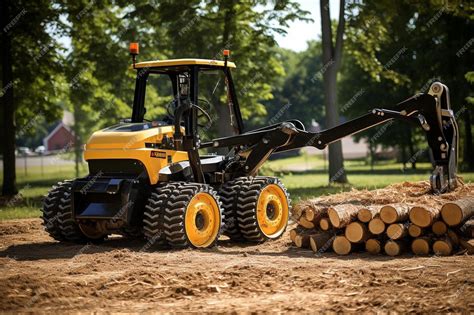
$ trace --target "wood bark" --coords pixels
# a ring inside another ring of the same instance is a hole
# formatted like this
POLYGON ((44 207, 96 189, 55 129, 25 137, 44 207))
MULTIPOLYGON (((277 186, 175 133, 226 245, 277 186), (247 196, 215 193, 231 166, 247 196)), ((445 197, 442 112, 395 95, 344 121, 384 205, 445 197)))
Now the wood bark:
POLYGON ((380 213, 380 217, 384 223, 388 224, 392 224, 398 222, 404 221, 408 219, 409 212, 410 210, 410 206, 405 204, 389 204, 391 205, 386 205, 381 208, 380 213))
POLYGON ((474 197, 468 197, 453 202, 449 202, 443 205, 441 210, 441 214, 443 221, 450 226, 456 226, 470 219, 474 214, 474 197))
POLYGON ((433 244, 433 250, 434 254, 441 256, 447 256, 452 254, 453 253, 454 245, 452 241, 449 237, 444 237, 444 238, 436 240, 433 244))
POLYGON ((358 243, 365 242, 371 235, 367 227, 364 223, 355 221, 346 226, 345 231, 345 237, 352 243, 358 243))
POLYGON ((468 238, 474 238, 474 218, 472 218, 464 223, 459 230, 460 233, 464 236, 468 238))
POLYGON ((463 239, 459 239, 460 244, 461 248, 462 248, 467 251, 466 252, 467 254, 472 255, 474 254, 474 239, 467 240, 463 239))
POLYGON ((444 221, 438 220, 440 221, 435 221, 431 227, 433 233, 438 236, 446 234, 447 230, 447 226, 444 221))
POLYGON ((328 231, 332 226, 329 220, 329 218, 322 218, 319 223, 319 225, 320 229, 324 231, 328 231))
POLYGON ((334 239, 334 236, 329 233, 318 233, 320 234, 316 234, 309 236, 310 247, 314 253, 319 252, 321 253, 326 251, 332 247, 332 243, 334 239))
POLYGON ((404 240, 388 240, 385 245, 384 248, 385 253, 390 256, 397 256, 401 254, 405 251, 406 247, 406 244, 404 240))
POLYGON ((417 206, 415 206, 410 209, 409 216, 411 222, 423 228, 425 228, 431 226, 436 219, 440 216, 440 210, 429 207, 417 206))
POLYGON ((411 245, 412 252, 417 255, 428 255, 430 252, 431 245, 433 240, 429 237, 424 236, 426 237, 421 237, 414 239, 411 245))
MULTIPOLYGON (((339 124, 339 116, 337 106, 337 73, 341 62, 343 46, 343 38, 345 23, 344 8, 345 10, 345 0, 340 0, 340 7, 338 24, 337 28, 335 45, 333 45, 332 27, 330 17, 329 4, 329 0, 321 0, 320 3, 322 41, 322 51, 324 68, 323 75, 324 99, 326 114, 326 127, 330 128, 339 124)), ((347 183, 347 178, 343 162, 342 144, 340 140, 329 145, 329 182, 347 183)))
MULTIPOLYGON (((13 71, 12 44, 11 46, 12 39, 11 35, 13 31, 5 31, 1 30, 1 50, 2 58, 1 62, 2 74, 2 90, 4 93, 0 100, 2 104, 3 111, 0 115, 3 119, 3 123, 1 133, 3 152, 3 175, 2 196, 15 196, 18 192, 16 180, 15 134, 16 132, 15 116, 14 83, 13 71)), ((10 4, 6 1, 0 1, 0 9, 1 21, 7 25, 12 19, 10 12, 10 4)))
POLYGON ((408 225, 406 224, 399 223, 395 223, 388 226, 386 233, 389 239, 394 240, 399 240, 405 237, 408 233, 408 225))
POLYGON ((297 247, 302 248, 308 248, 309 246, 309 235, 299 234, 297 235, 296 235, 294 243, 297 247))
POLYGON ((364 223, 368 223, 371 220, 377 215, 379 214, 381 207, 379 206, 367 206, 369 207, 365 207, 359 210, 357 216, 358 220, 364 223))
POLYGON ((460 239, 458 235, 452 230, 448 229, 447 234, 446 232, 447 237, 449 237, 454 245, 457 246, 459 245, 460 239))
POLYGON ((370 221, 368 227, 370 232, 375 235, 379 235, 385 232, 385 224, 378 216, 370 221))
POLYGON ((360 207, 352 204, 339 204, 341 205, 336 205, 328 208, 328 213, 329 219, 332 225, 336 228, 342 228, 348 225, 357 215, 359 208, 360 207))
POLYGON ((408 229, 408 232, 411 237, 415 238, 420 237, 423 233, 423 229, 420 227, 412 223, 411 223, 408 229))
POLYGON ((316 225, 318 224, 321 219, 327 215, 327 209, 328 208, 319 206, 313 205, 310 207, 308 206, 305 210, 305 217, 308 221, 312 222, 316 225))

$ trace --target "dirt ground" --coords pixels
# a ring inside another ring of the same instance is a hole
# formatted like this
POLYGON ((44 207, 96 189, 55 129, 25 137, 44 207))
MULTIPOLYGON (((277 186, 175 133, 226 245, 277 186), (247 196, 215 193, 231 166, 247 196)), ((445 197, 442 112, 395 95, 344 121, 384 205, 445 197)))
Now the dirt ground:
POLYGON ((117 236, 99 245, 64 245, 51 240, 43 230, 39 219, 0 221, 0 311, 117 311, 134 312, 149 311, 170 312, 183 311, 215 312, 334 311, 373 312, 386 311, 413 312, 474 312, 474 256, 432 257, 416 258, 409 255, 394 259, 384 256, 369 256, 365 254, 356 254, 346 257, 339 257, 329 253, 320 256, 291 247, 288 235, 277 241, 255 246, 230 244, 223 239, 217 248, 206 250, 191 250, 171 251, 148 248, 144 242, 126 240, 117 236))

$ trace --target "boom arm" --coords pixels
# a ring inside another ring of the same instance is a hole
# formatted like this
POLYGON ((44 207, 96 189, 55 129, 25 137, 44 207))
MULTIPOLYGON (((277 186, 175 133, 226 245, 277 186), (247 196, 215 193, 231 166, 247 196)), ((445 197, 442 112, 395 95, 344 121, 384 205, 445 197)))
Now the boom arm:
POLYGON ((286 151, 309 146, 313 146, 319 149, 323 149, 329 144, 346 136, 351 135, 395 119, 405 120, 420 125, 426 134, 429 146, 433 153, 435 168, 430 179, 432 191, 440 193, 454 189, 456 185, 458 130, 454 114, 450 108, 449 99, 449 91, 447 87, 439 82, 434 82, 431 86, 428 94, 418 94, 396 105, 396 110, 380 109, 374 109, 370 112, 362 116, 332 128, 327 129, 320 132, 311 132, 305 131, 301 123, 292 121, 282 123, 235 136, 221 138, 202 144, 200 148, 211 147, 233 147, 238 156, 245 160, 238 172, 245 175, 255 175, 260 167, 272 153, 286 151))

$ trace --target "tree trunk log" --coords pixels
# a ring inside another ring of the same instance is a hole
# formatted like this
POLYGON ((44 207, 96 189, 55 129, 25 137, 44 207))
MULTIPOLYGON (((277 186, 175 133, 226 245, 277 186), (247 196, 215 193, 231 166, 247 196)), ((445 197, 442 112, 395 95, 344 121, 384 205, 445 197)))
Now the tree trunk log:
POLYGON ((384 223, 388 224, 392 224, 396 222, 399 222, 404 221, 408 219, 409 212, 410 210, 410 206, 405 204, 393 204, 389 205, 386 205, 381 208, 380 213, 380 217, 384 223))
POLYGON ((431 226, 436 219, 440 216, 440 210, 421 206, 415 206, 410 209, 409 216, 411 222, 423 228, 425 228, 431 226))
POLYGON ((295 239, 294 243, 297 247, 302 248, 309 248, 309 235, 299 234, 295 237, 295 239))
POLYGON ((386 254, 390 256, 397 256, 403 253, 404 250, 405 252, 406 246, 406 245, 404 241, 402 240, 388 240, 385 245, 384 248, 386 254))
POLYGON ((447 233, 447 226, 444 222, 440 220, 440 221, 435 221, 431 227, 432 231, 435 235, 439 236, 443 235, 447 233))
POLYGON ((334 239, 332 246, 333 250, 339 255, 346 255, 350 253, 351 251, 355 251, 359 249, 361 244, 352 243, 344 236, 336 236, 334 239))
POLYGON ((430 249, 432 242, 431 238, 427 237, 420 237, 415 239, 414 239, 411 245, 412 252, 417 255, 428 255, 430 251, 430 249))
POLYGON ((320 220, 327 215, 327 209, 328 208, 319 206, 313 205, 306 207, 305 214, 305 218, 309 221, 314 223, 312 224, 318 225, 320 220))
POLYGON ((313 235, 309 236, 310 247, 314 253, 318 252, 321 253, 326 251, 332 247, 332 243, 334 239, 334 236, 329 233, 321 233, 313 235))
POLYGON ((329 220, 329 218, 322 218, 319 223, 319 225, 320 229, 324 231, 328 231, 332 226, 329 220))
POLYGON ((441 214, 443 221, 450 226, 455 226, 459 225, 468 220, 474 215, 474 197, 467 197, 453 202, 449 202, 443 205, 441 210, 441 214))
POLYGON ((371 220, 378 214, 379 214, 381 207, 379 206, 367 206, 369 207, 365 207, 359 210, 357 216, 358 220, 364 223, 368 223, 371 220))
POLYGON ((416 238, 422 236, 423 232, 423 229, 420 227, 412 223, 411 223, 408 229, 408 232, 411 237, 416 238))
POLYGON ((328 213, 329 219, 332 225, 336 228, 342 228, 348 225, 357 215, 359 208, 360 207, 355 205, 349 204, 342 204, 336 205, 328 208, 328 213))
POLYGON ((378 216, 370 221, 368 227, 370 232, 375 235, 379 235, 385 232, 385 224, 378 216))
POLYGON ((459 236, 452 230, 447 229, 449 230, 447 232, 447 237, 449 237, 454 245, 457 246, 459 246, 460 240, 459 236))
POLYGON ((405 237, 408 233, 408 224, 397 223, 389 225, 386 232, 386 233, 389 239, 394 240, 399 240, 405 237))
POLYGON ((358 243, 365 242, 371 235, 368 230, 365 224, 360 222, 355 221, 357 222, 352 222, 348 225, 346 226, 345 231, 345 237, 352 243, 358 243))
POLYGON ((373 255, 378 254, 381 252, 382 246, 382 242, 380 239, 372 238, 373 239, 368 239, 365 244, 365 247, 366 251, 373 255))
POLYGON ((474 218, 472 218, 464 223, 459 230, 460 233, 464 236, 468 238, 474 238, 474 218))
POLYGON ((444 237, 444 238, 437 240, 433 243, 433 251, 435 255, 444 256, 448 256, 452 254, 454 248, 454 244, 453 243, 449 237, 444 237))
POLYGON ((314 229, 315 225, 311 222, 306 219, 305 216, 301 216, 299 220, 298 221, 299 224, 307 229, 314 229))
POLYGON ((467 254, 472 255, 474 254, 474 239, 467 240, 461 239, 459 239, 460 244, 461 248, 465 249, 467 253, 467 254))

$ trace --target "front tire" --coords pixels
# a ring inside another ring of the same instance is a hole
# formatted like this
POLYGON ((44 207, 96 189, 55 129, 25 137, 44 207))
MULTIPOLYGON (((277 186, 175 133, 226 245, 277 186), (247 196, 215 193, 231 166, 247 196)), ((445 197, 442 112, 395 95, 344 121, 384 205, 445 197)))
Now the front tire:
POLYGON ((281 181, 277 178, 260 176, 258 177, 249 177, 243 185, 241 193, 239 194, 236 215, 239 229, 246 240, 253 242, 261 242, 280 238, 283 234, 287 227, 291 202, 289 195, 281 181))

